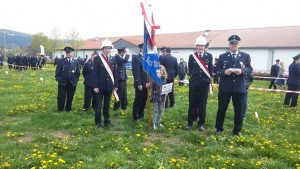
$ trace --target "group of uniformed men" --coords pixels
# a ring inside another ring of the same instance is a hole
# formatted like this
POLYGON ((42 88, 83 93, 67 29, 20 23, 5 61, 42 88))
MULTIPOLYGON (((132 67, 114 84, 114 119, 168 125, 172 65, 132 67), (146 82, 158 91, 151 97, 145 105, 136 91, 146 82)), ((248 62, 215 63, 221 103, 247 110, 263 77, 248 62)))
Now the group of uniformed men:
MULTIPOLYGON (((94 53, 90 60, 86 61, 83 70, 85 89, 85 101, 84 108, 87 110, 90 104, 91 97, 95 98, 92 105, 95 111, 95 123, 98 128, 102 128, 101 117, 101 110, 103 106, 104 122, 105 126, 111 125, 109 117, 109 104, 113 93, 118 101, 114 104, 114 109, 120 108, 125 109, 128 107, 126 83, 127 78, 125 65, 128 61, 129 55, 126 54, 125 48, 118 49, 118 54, 114 57, 110 56, 112 45, 111 41, 107 39, 102 42, 102 54, 94 53)), ((228 105, 231 98, 234 106, 234 123, 233 134, 240 136, 242 128, 244 106, 247 95, 246 77, 252 74, 251 60, 249 54, 239 51, 238 46, 241 37, 233 35, 228 38, 229 46, 229 51, 221 55, 218 62, 215 66, 220 77, 218 100, 218 108, 215 127, 216 127, 215 134, 221 134, 224 129, 223 125, 228 105)), ((189 55, 188 70, 190 76, 189 83, 189 98, 188 121, 187 130, 192 129, 193 121, 198 120, 198 128, 203 133, 206 116, 206 109, 208 92, 212 90, 211 82, 211 78, 214 68, 212 55, 206 51, 207 41, 202 35, 195 40, 196 52, 189 55)), ((71 111, 72 101, 76 87, 80 74, 79 62, 73 58, 73 50, 70 46, 65 48, 67 57, 58 61, 55 76, 58 83, 58 94, 57 98, 58 104, 58 111, 71 111)), ((149 86, 147 75, 142 66, 143 54, 143 43, 140 46, 140 54, 132 58, 132 70, 134 79, 135 97, 132 111, 134 121, 144 117, 144 108, 148 97, 146 88, 149 86)), ((164 65, 168 74, 167 83, 174 83, 174 79, 178 73, 178 68, 177 59, 170 55, 171 49, 164 46, 161 50, 160 64, 164 65)), ((170 107, 174 106, 175 102, 173 94, 169 93, 170 103, 170 107)))
POLYGON ((39 54, 39 53, 35 55, 27 56, 24 55, 20 53, 18 53, 14 56, 11 55, 13 54, 9 54, 8 59, 7 57, 8 68, 11 69, 26 70, 31 68, 32 70, 41 69, 42 69, 45 64, 46 64, 46 60, 44 56, 44 55, 39 54))

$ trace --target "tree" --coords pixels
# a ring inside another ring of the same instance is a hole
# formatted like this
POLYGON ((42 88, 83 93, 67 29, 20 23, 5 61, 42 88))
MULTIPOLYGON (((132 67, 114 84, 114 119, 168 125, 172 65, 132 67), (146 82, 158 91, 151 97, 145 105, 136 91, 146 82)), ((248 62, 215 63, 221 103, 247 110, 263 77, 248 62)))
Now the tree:
POLYGON ((37 33, 33 35, 32 36, 31 46, 30 44, 29 48, 30 52, 33 53, 40 53, 40 45, 43 45, 45 49, 45 53, 46 55, 51 53, 51 46, 49 38, 44 34, 42 32, 38 32, 40 33, 37 33))
POLYGON ((61 39, 61 35, 59 30, 58 28, 54 28, 52 31, 52 33, 50 41, 52 52, 52 56, 54 59, 55 52, 56 50, 61 48, 63 45, 63 43, 61 39))
POLYGON ((73 30, 68 33, 67 32, 66 38, 69 42, 71 47, 74 48, 75 52, 75 56, 77 56, 77 49, 78 51, 83 44, 83 41, 78 32, 74 29, 73 30))

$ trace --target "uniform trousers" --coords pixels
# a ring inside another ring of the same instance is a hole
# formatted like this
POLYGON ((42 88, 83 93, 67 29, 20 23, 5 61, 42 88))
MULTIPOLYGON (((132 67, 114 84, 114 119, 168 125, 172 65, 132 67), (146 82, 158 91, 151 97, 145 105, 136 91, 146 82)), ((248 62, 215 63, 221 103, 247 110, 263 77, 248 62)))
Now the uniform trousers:
POLYGON ((65 86, 58 84, 58 93, 57 97, 58 111, 63 111, 64 109, 64 105, 66 111, 71 111, 72 107, 72 103, 75 91, 76 91, 76 86, 73 86, 69 81, 65 86), (66 101, 66 105, 65 105, 65 101, 66 101), (66 99, 67 97, 67 101, 66 99))
POLYGON ((126 80, 119 80, 118 83, 118 88, 117 93, 119 97, 119 101, 116 101, 114 105, 114 109, 118 109, 121 106, 122 109, 127 109, 128 102, 127 99, 127 87, 126 80))
MULTIPOLYGON (((297 93, 286 93, 284 103, 284 105, 290 105, 291 107, 295 107, 297 106, 297 102, 299 94, 297 93)), ((300 89, 300 85, 294 85, 288 84, 288 90, 295 91, 299 91, 300 89)))
POLYGON ((112 94, 112 91, 104 91, 100 89, 100 90, 97 94, 96 92, 96 97, 97 101, 95 111, 95 123, 96 125, 101 124, 101 110, 103 106, 104 125, 106 125, 110 123, 109 116, 109 110, 110 102, 112 94), (102 102, 104 99, 103 105, 102 107, 102 102))
POLYGON ((173 83, 172 91, 168 93, 168 96, 166 97, 165 108, 166 108, 170 107, 168 106, 173 107, 175 103, 174 88, 175 84, 174 83, 174 79, 167 79, 166 82, 169 83, 173 83), (170 100, 170 104, 169 106, 169 101, 167 100, 170 100))
POLYGON ((89 86, 85 85, 84 100, 84 109, 86 109, 90 108, 91 101, 92 99, 92 108, 95 108, 96 106, 96 93, 94 91, 92 86, 89 86))
POLYGON ((147 92, 147 88, 142 87, 144 88, 140 91, 136 86, 135 89, 135 97, 133 105, 133 120, 138 120, 139 118, 143 118, 144 116, 144 111, 146 103, 148 96, 147 92))
POLYGON ((208 96, 209 84, 200 86, 193 87, 189 86, 189 100, 188 119, 188 125, 192 125, 194 120, 198 118, 199 118, 198 125, 202 125, 205 124, 206 112, 207 98, 208 96))
POLYGON ((231 98, 232 98, 232 100, 234 108, 234 126, 233 133, 237 133, 241 131, 242 129, 243 118, 242 115, 243 106, 245 93, 233 93, 219 92, 218 97, 218 109, 217 113, 216 124, 215 126, 218 131, 222 131, 224 130, 223 126, 226 114, 227 109, 231 98))

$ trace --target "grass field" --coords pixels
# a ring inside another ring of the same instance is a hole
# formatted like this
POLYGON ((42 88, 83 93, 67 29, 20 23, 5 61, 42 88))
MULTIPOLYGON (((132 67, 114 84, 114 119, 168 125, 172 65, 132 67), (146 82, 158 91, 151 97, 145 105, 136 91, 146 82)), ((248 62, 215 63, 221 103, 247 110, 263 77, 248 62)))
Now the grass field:
MULTIPOLYGON (((132 106, 134 94, 132 77, 128 83, 128 95, 129 105, 127 111, 110 111, 111 119, 114 126, 103 130, 95 128, 93 111, 83 112, 83 79, 81 75, 73 103, 73 112, 57 113, 56 95, 57 91, 57 84, 54 78, 54 70, 53 65, 47 65, 47 70, 37 71, 22 71, 12 70, 5 74, 6 69, 0 70, 0 168, 27 168, 31 169, 46 168, 82 168, 86 169, 107 168, 149 169, 188 168, 194 169, 245 168, 291 169, 300 168, 300 105, 296 108, 288 108, 283 106, 284 94, 250 90, 247 117, 243 127, 243 137, 236 137, 231 134, 233 126, 233 107, 229 107, 225 121, 225 130, 222 135, 218 136, 213 135, 217 105, 217 90, 208 98, 207 117, 205 127, 206 131, 200 134, 195 125, 192 131, 183 130, 187 124, 188 92, 188 87, 179 87, 177 83, 175 87, 176 106, 166 110, 163 120, 165 127, 156 131, 148 131, 147 119, 136 122, 132 122, 132 106), (256 111, 259 115, 259 120, 255 116, 256 111), (42 83, 40 78, 45 79, 42 83)), ((267 81, 254 81, 253 87, 265 87, 269 85, 267 81)))

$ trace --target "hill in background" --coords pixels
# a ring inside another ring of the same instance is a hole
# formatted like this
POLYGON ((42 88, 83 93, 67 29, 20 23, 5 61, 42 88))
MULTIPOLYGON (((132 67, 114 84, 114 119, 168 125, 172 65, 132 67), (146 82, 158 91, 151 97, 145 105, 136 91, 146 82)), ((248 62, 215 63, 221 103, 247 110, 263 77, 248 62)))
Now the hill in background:
POLYGON ((10 47, 11 49, 18 48, 25 48, 29 46, 30 46, 32 37, 32 35, 24 33, 11 30, 5 29, 0 29, 0 41, 1 47, 4 43, 4 31, 5 33, 5 42, 6 48, 10 47))

